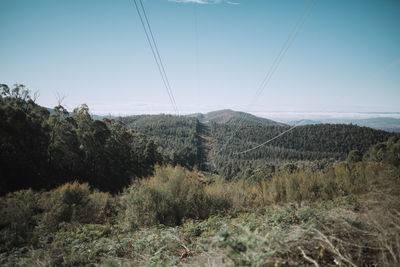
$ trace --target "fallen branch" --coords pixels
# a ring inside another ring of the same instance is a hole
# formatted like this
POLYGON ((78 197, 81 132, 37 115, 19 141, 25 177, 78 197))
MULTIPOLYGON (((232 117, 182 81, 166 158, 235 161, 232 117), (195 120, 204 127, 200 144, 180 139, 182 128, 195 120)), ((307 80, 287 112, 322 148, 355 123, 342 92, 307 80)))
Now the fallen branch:
POLYGON ((321 237, 316 239, 318 239, 326 243, 331 249, 339 258, 345 262, 346 262, 350 265, 354 267, 356 267, 357 266, 348 259, 344 257, 336 247, 332 244, 326 236, 316 229, 313 230, 321 237))
POLYGON ((298 247, 298 248, 301 252, 303 256, 308 262, 312 263, 317 267, 319 267, 319 264, 313 259, 307 256, 305 252, 300 248, 302 247, 298 247))

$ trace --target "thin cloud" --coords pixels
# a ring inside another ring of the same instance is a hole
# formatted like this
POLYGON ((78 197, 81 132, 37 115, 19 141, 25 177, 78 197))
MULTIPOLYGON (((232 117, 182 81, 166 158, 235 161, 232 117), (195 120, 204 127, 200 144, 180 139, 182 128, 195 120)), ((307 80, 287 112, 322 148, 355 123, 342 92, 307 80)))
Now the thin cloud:
POLYGON ((237 5, 240 3, 236 2, 229 1, 223 0, 168 0, 169 2, 184 3, 188 3, 205 4, 217 4, 224 3, 232 5, 237 5))
POLYGON ((169 2, 184 3, 191 3, 204 4, 208 4, 209 2, 201 0, 168 0, 169 2))

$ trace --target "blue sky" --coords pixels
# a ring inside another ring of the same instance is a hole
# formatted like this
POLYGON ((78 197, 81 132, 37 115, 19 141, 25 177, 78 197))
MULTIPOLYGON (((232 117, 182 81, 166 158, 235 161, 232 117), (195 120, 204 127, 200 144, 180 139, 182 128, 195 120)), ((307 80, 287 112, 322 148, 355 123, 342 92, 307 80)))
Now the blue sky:
MULTIPOLYGON (((202 112, 225 108, 248 111, 261 114, 269 111, 352 112, 400 112, 400 0, 319 0, 293 43, 288 50, 269 84, 256 101, 252 101, 260 84, 307 3, 307 0, 255 0, 217 1, 195 0, 191 1, 143 0, 172 88, 180 113, 202 112)), ((70 109, 86 102, 93 113, 103 114, 172 113, 172 108, 158 72, 132 0, 0 0, 0 35, 0 82, 8 84, 22 83, 32 90, 40 90, 39 103, 45 106, 57 105, 57 95, 65 96, 63 103, 70 109)))

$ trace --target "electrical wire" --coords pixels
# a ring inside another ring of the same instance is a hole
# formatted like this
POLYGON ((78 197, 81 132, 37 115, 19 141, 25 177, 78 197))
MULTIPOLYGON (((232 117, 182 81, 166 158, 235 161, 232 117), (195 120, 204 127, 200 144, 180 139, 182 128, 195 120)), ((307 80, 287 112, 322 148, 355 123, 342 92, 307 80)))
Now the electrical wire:
MULTIPOLYGON (((288 37, 282 46, 278 54, 275 58, 269 70, 263 80, 252 101, 249 106, 253 105, 260 96, 265 89, 269 83, 273 75, 278 68, 286 53, 293 43, 298 35, 305 22, 310 15, 314 7, 318 0, 311 1, 313 0, 308 0, 308 1, 305 7, 302 11, 300 16, 291 30, 288 37)), ((236 133, 241 127, 241 124, 245 119, 248 115, 248 113, 243 113, 242 117, 237 124, 238 125, 232 134, 215 155, 219 154, 226 149, 228 144, 236 133)), ((267 141, 262 144, 255 147, 258 148, 270 142, 267 141)), ((288 132, 286 130, 283 134, 279 134, 275 139, 279 137, 288 132)), ((297 127, 298 125, 295 127, 291 127, 290 131, 297 127)), ((250 151, 254 149, 248 150, 250 151)))
POLYGON ((150 33, 151 39, 152 39, 154 44, 155 50, 159 59, 162 71, 166 79, 166 82, 172 98, 172 99, 177 112, 178 110, 174 96, 172 92, 172 91, 168 77, 166 73, 164 65, 159 52, 158 47, 156 42, 151 28, 150 25, 142 0, 140 0, 141 7, 150 33))
MULTIPOLYGON (((233 155, 238 155, 247 153, 265 145, 285 134, 293 130, 300 125, 303 120, 301 120, 295 124, 289 129, 270 139, 261 144, 246 150, 238 152, 234 152, 233 155)), ((363 82, 367 83, 373 80, 387 72, 399 64, 400 64, 400 58, 399 58, 383 68, 376 72, 372 75, 368 76, 371 77, 363 82)), ((342 95, 344 96, 340 96, 336 101, 333 102, 339 102, 337 101, 346 95, 342 95)), ((321 111, 325 111, 324 109, 321 111)))
POLYGON ((168 77, 166 73, 165 68, 163 63, 155 40, 154 35, 149 22, 142 0, 138 0, 140 4, 142 12, 139 7, 137 0, 133 0, 134 3, 143 28, 149 45, 151 49, 153 56, 162 79, 164 86, 166 90, 172 106, 175 113, 179 115, 179 112, 169 81, 168 77), (145 24, 144 19, 146 22, 145 24), (147 24, 147 29, 146 27, 147 24))
POLYGON ((283 135, 291 131, 297 127, 301 125, 297 124, 287 130, 266 141, 265 142, 258 145, 249 149, 239 152, 234 152, 233 155, 237 155, 244 154, 259 148, 269 143, 283 135))

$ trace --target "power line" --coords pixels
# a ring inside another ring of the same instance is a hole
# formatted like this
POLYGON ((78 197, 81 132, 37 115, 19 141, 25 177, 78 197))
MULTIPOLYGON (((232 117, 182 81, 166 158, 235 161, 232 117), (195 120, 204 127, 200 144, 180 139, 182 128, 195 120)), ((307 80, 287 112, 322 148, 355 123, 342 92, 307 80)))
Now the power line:
MULTIPOLYGON (((234 152, 233 155, 237 155, 244 154, 263 146, 267 144, 285 134, 291 131, 297 127, 301 125, 300 124, 304 119, 294 125, 289 129, 272 138, 268 140, 263 143, 249 149, 239 152, 234 152)), ((365 80, 364 83, 366 83, 375 79, 393 68, 399 64, 400 64, 400 58, 399 58, 388 65, 382 68, 378 71, 371 75, 370 78, 365 80)), ((340 99, 346 95, 343 95, 338 98, 335 102, 336 102, 340 99)), ((326 109, 326 108, 322 110, 323 111, 327 110, 326 109)))
POLYGON ((315 1, 308 14, 306 13, 310 5, 311 1, 312 0, 309 0, 306 5, 296 23, 293 27, 289 35, 275 59, 268 72, 261 84, 253 100, 253 102, 257 100, 257 99, 268 84, 271 79, 272 76, 275 72, 279 66, 284 56, 296 38, 299 32, 308 16, 311 12, 316 2, 317 1, 315 1))
POLYGON ((233 155, 238 155, 247 153, 265 145, 280 137, 285 134, 291 131, 297 127, 301 125, 297 124, 287 130, 268 140, 263 143, 249 149, 239 152, 234 152, 233 155))
POLYGON ((175 113, 179 114, 179 112, 169 81, 168 77, 166 73, 165 68, 163 63, 152 31, 142 0, 138 0, 140 3, 142 12, 141 12, 136 0, 133 0, 139 17, 146 36, 148 42, 150 47, 159 72, 161 76, 164 86, 166 90, 175 113), (147 23, 145 25, 144 19, 147 23), (147 24, 147 29, 146 27, 147 24))
POLYGON ((195 85, 196 91, 199 91, 199 82, 198 78, 199 72, 199 43, 198 24, 198 18, 197 3, 193 2, 193 6, 194 24, 194 29, 195 55, 195 78, 194 76, 195 81, 195 85))
POLYGON ((156 42, 151 28, 142 0, 140 0, 141 8, 142 6, 143 13, 149 29, 150 35, 153 41, 155 49, 156 52, 160 62, 161 68, 166 79, 166 82, 168 86, 172 99, 176 108, 176 111, 178 111, 175 99, 173 94, 172 91, 167 74, 166 73, 165 68, 160 55, 157 44, 156 42))
MULTIPOLYGON (((293 43, 305 22, 311 13, 315 5, 318 0, 314 0, 311 5, 311 0, 309 0, 307 3, 300 16, 291 30, 288 37, 282 46, 278 54, 275 58, 270 68, 262 82, 259 88, 256 92, 255 96, 250 104, 251 106, 257 100, 264 90, 269 83, 273 75, 278 68, 282 60, 286 53, 293 43)), ((244 113, 238 123, 238 125, 232 134, 221 148, 216 154, 217 155, 223 151, 236 133, 240 128, 241 124, 248 115, 247 113, 244 113)), ((277 136, 277 138, 289 131, 285 131, 284 133, 277 136)), ((268 143, 268 141, 263 143, 264 144, 268 143)), ((289 130, 295 129, 293 127, 289 130)))

